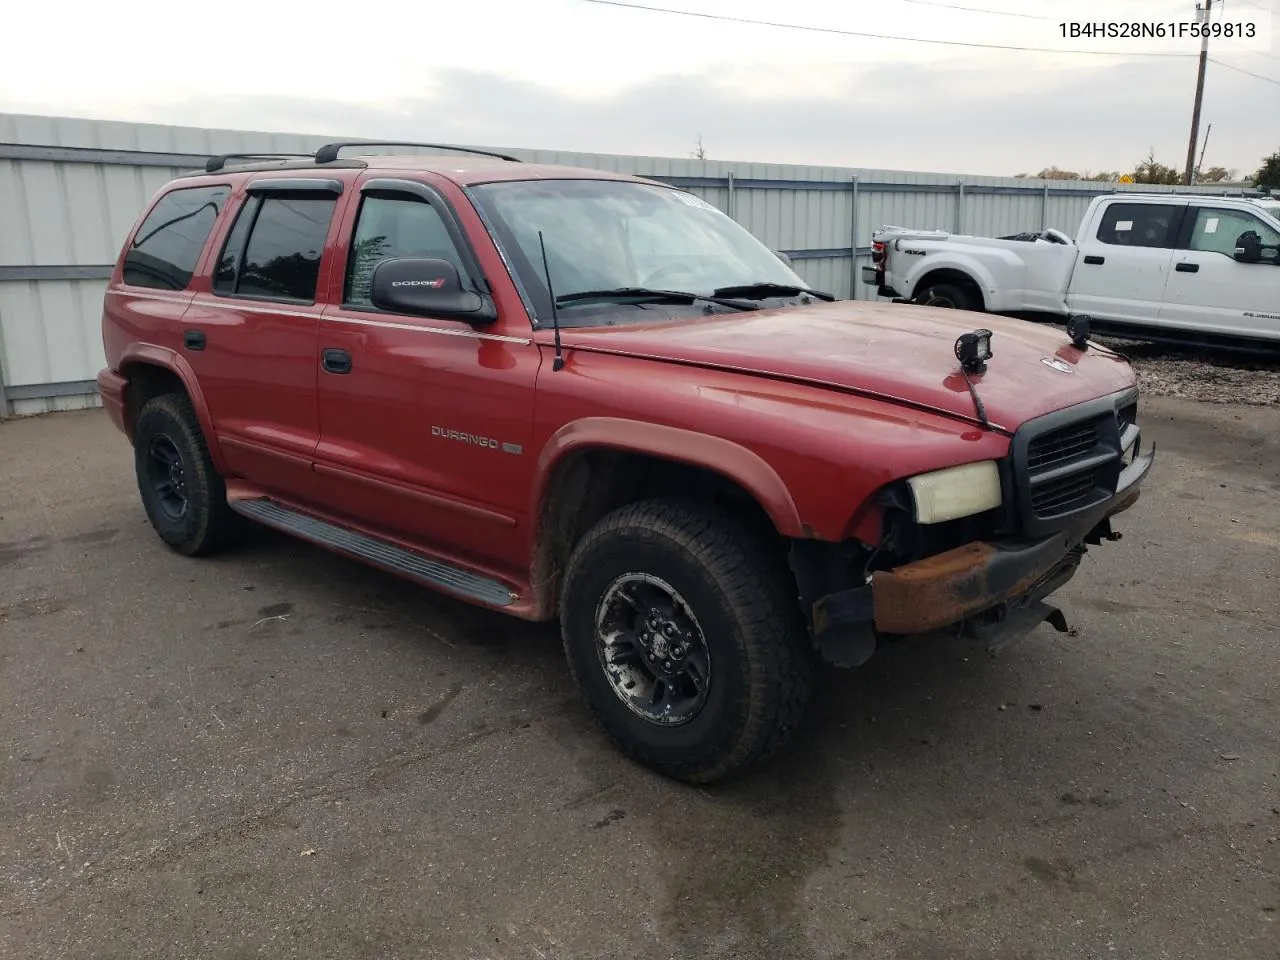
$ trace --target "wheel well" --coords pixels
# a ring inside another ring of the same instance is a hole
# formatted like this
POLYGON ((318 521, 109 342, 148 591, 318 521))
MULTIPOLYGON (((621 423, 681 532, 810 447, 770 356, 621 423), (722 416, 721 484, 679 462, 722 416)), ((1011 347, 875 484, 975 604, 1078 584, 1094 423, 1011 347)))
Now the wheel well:
POLYGON ((147 402, 158 396, 170 393, 186 394, 186 388, 180 377, 170 369, 143 361, 127 363, 120 372, 128 381, 125 398, 125 421, 126 433, 132 441, 134 434, 134 429, 139 412, 147 402))
POLYGON ((532 585, 540 618, 551 619, 558 615, 560 589, 564 570, 577 543, 603 516, 625 505, 647 499, 674 496, 715 506, 718 511, 732 514, 781 553, 785 551, 786 539, 779 533, 767 512, 745 488, 723 474, 698 466, 649 455, 601 448, 574 451, 555 466, 542 500, 532 566, 532 585))
POLYGON ((980 285, 968 274, 960 270, 951 268, 942 268, 926 273, 915 285, 916 296, 922 291, 935 284, 948 283, 959 286, 974 299, 977 310, 985 310, 985 299, 980 285))

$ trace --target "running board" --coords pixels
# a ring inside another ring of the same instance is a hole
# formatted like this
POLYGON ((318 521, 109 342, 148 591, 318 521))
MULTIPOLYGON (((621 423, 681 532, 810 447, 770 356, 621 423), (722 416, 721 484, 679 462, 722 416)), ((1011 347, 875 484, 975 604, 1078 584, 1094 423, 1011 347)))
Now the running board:
POLYGON ((499 581, 471 573, 455 566, 427 558, 380 539, 354 532, 313 516, 297 511, 265 498, 245 500, 231 500, 228 505, 238 513, 260 523, 409 578, 434 588, 438 588, 488 606, 503 607, 511 605, 518 597, 499 581))

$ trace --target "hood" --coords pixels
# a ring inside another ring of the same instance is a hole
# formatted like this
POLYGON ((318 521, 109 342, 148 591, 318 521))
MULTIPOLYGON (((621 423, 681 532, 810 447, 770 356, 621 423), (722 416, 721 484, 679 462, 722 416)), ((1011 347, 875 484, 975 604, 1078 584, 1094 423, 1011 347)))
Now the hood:
POLYGON ((841 301, 804 306, 619 327, 561 329, 564 347, 719 368, 855 392, 932 409, 977 423, 978 415, 953 349, 959 335, 981 328, 992 330, 992 356, 984 373, 969 375, 992 425, 1010 431, 1033 417, 1134 386, 1136 377, 1126 361, 1096 346, 1078 351, 1059 328, 987 314, 868 301, 841 301))

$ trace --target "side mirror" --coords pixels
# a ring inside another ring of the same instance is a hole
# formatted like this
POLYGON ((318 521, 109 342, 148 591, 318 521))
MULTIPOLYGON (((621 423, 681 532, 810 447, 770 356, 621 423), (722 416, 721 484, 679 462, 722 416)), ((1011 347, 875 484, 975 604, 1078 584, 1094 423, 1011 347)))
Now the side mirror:
POLYGON ((371 300, 375 307, 393 312, 487 323, 496 319, 496 312, 490 300, 473 291, 463 289, 458 269, 448 260, 424 258, 385 259, 376 266, 372 278, 371 300))
POLYGON ((774 250, 772 251, 779 260, 789 267, 792 266, 792 261, 788 254, 781 251, 774 250))
POLYGON ((1262 258, 1262 245, 1260 236, 1255 231, 1248 231, 1237 238, 1234 259, 1239 262, 1248 263, 1258 263, 1262 258))

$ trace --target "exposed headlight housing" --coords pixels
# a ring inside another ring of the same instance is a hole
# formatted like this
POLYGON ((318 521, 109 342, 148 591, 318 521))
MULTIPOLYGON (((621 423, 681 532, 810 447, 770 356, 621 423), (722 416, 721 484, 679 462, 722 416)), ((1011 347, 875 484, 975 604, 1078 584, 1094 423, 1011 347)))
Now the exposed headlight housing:
POLYGON ((1002 502, 1001 481, 996 461, 990 460, 972 463, 914 476, 906 480, 914 498, 916 519, 920 524, 934 524, 980 513, 999 507, 1002 502))

